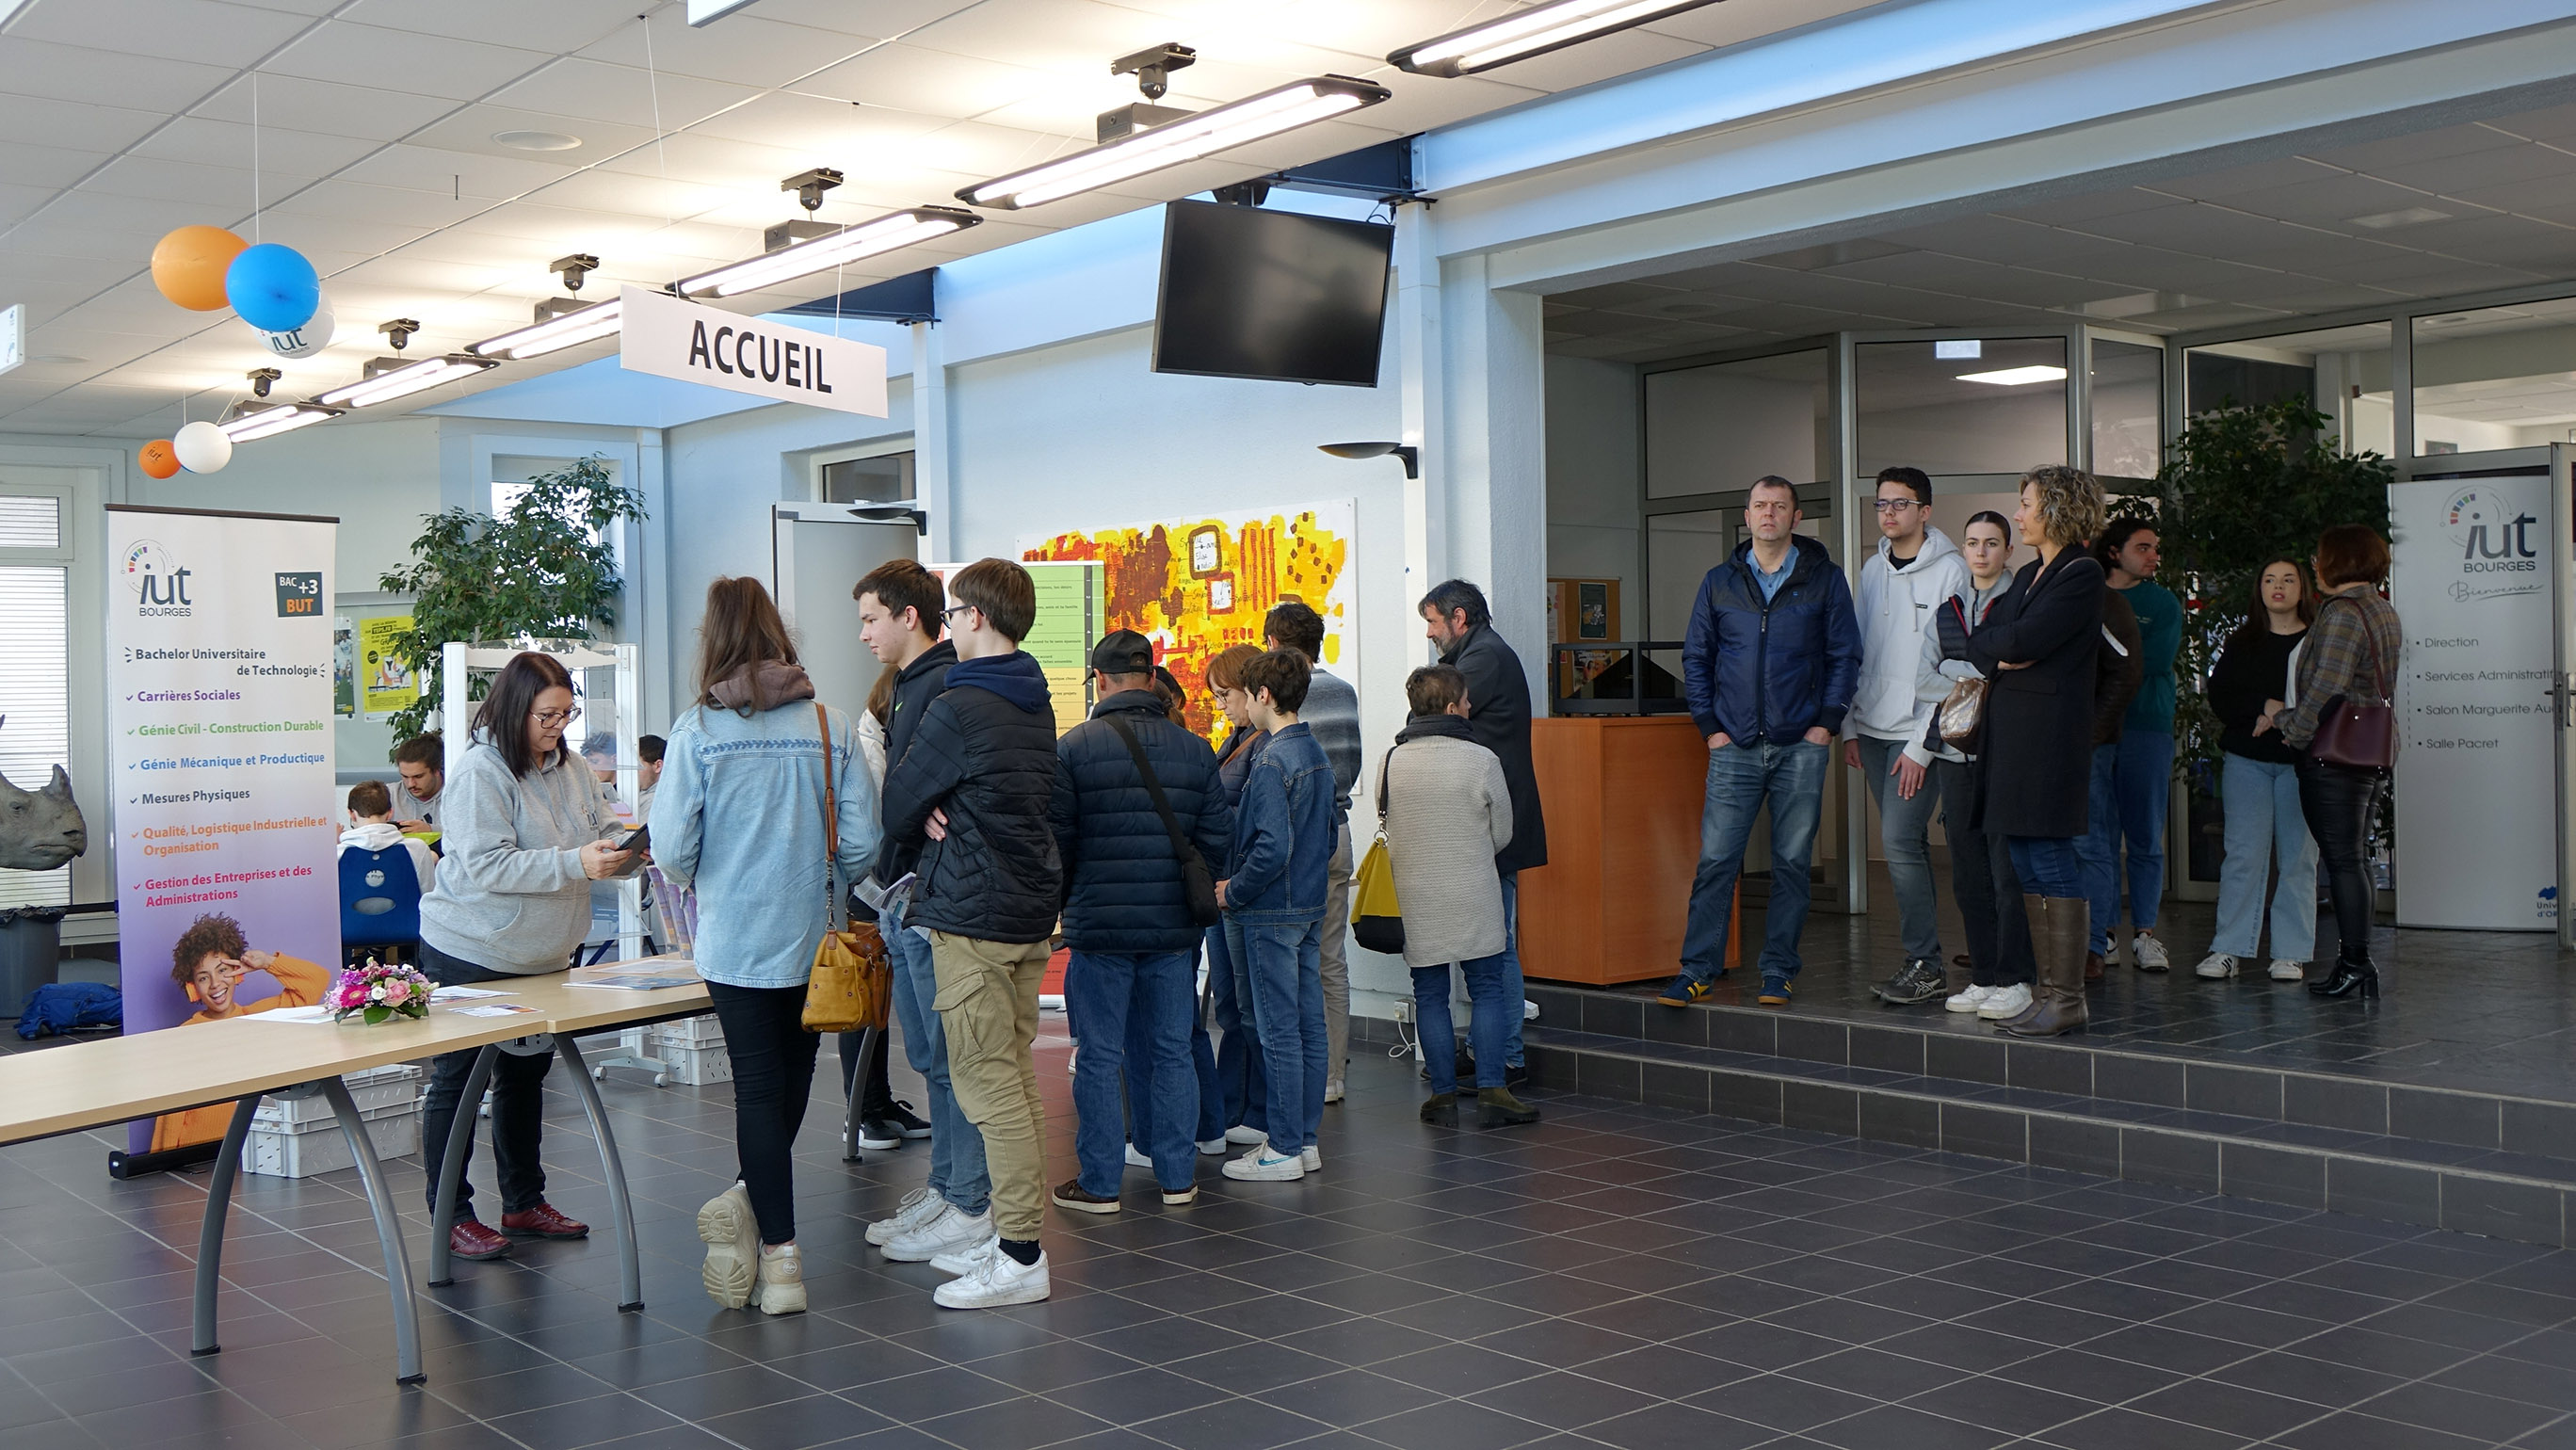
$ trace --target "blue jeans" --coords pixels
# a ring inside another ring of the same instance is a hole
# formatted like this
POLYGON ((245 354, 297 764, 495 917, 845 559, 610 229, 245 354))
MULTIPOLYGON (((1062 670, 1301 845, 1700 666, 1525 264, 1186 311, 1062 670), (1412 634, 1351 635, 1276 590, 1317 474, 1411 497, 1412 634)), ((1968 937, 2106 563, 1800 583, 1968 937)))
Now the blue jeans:
POLYGON ((2265 886, 2276 856, 2280 873, 2270 906, 2272 956, 2277 960, 2306 961, 2314 957, 2319 852, 2305 822, 2295 764, 2259 761, 2228 753, 2222 756, 2221 787, 2224 816, 2224 849, 2213 951, 2247 959, 2257 954, 2263 926, 2265 886))
POLYGON ((1329 1058, 1320 975, 1320 921, 1291 924, 1245 924, 1229 919, 1226 924, 1230 952, 1247 968, 1254 1029, 1261 1045, 1267 1092, 1263 1127, 1273 1153, 1284 1156, 1314 1145, 1321 1121, 1329 1058))
POLYGON ((981 1133, 963 1116, 952 1086, 942 1020, 931 1006, 937 994, 930 943, 904 925, 900 907, 882 914, 880 924, 893 968, 893 1010, 902 1035, 907 1061, 925 1081, 932 1135, 927 1183, 932 1192, 968 1215, 982 1214, 989 1204, 990 1182, 981 1133))
POLYGON ((2171 733, 2130 730, 2115 743, 2095 747, 2086 836, 2081 841, 2092 920, 2092 950, 2107 955, 2111 934, 2119 919, 2121 889, 2125 879, 2130 923, 2135 930, 2150 930, 2157 921, 2164 881, 2164 836, 2175 747, 2171 733), (2126 869, 2121 870, 2120 853, 2126 843, 2126 869))
MULTIPOLYGON (((1501 953, 1457 964, 1466 982, 1472 1006, 1470 1030, 1478 1088, 1504 1087, 1504 1045, 1510 1025, 1521 1017, 1522 999, 1510 996, 1501 953)), ((1452 1093, 1457 1090, 1455 1030, 1451 1011, 1450 970, 1448 966, 1411 968, 1418 1033, 1433 1094, 1452 1093)))
POLYGON ((1230 945, 1230 927, 1224 924, 1207 930, 1206 943, 1210 966, 1211 1017, 1218 1037, 1213 1068, 1221 1099, 1219 1132, 1238 1125, 1263 1130, 1266 1089, 1261 1053, 1252 1021, 1248 976, 1230 945))
POLYGON ((2083 868, 2075 838, 2016 836, 2008 837, 2012 864, 2025 892, 2052 899, 2080 898, 2083 894, 2083 868))
POLYGON ((1189 1025, 1194 1005, 1194 956, 1188 953, 1122 954, 1076 952, 1069 963, 1066 987, 1083 1034, 1076 1062, 1073 1092, 1079 1121, 1076 1142, 1082 1187, 1095 1194, 1116 1197, 1124 1169, 1127 1117, 1122 1099, 1129 1075, 1131 1045, 1144 1053, 1151 1107, 1139 1114, 1158 1183, 1172 1191, 1187 1187, 1195 1179, 1195 1147, 1187 1135, 1197 1116, 1197 1082, 1191 1061, 1189 1025))
POLYGON ((1907 958, 1943 962, 1938 933, 1936 884, 1928 853, 1928 827, 1940 805, 1939 777, 1927 765, 1922 783, 1910 800, 1899 796, 1899 783, 1891 768, 1900 760, 1906 743, 1863 736, 1858 737, 1862 773, 1880 814, 1883 845, 1898 911, 1903 952, 1907 958))
MULTIPOLYGON (((1508 1000, 1509 1012, 1505 1037, 1505 1062, 1512 1067, 1524 1066, 1525 1052, 1523 1041, 1524 1007, 1526 1000, 1525 978, 1517 947, 1517 870, 1500 872, 1507 942, 1499 957, 1502 973, 1501 996, 1508 1000)), ((1480 1075, 1483 1061, 1479 1056, 1480 1075)))
POLYGON ((1767 800, 1771 819, 1772 883, 1760 969, 1764 978, 1792 979, 1802 968, 1797 946, 1810 905, 1809 872, 1829 746, 1800 740, 1787 744, 1731 744, 1710 753, 1698 865, 1690 899, 1681 956, 1682 973, 1702 983, 1722 975, 1733 896, 1755 819, 1767 800))
MULTIPOLYGON (((1225 1132, 1224 1100, 1209 1032, 1195 985, 1196 956, 1193 952, 1188 1022, 1197 1110, 1191 1133, 1196 1143, 1216 1139, 1225 1132)), ((1131 1014, 1127 1032, 1126 1067, 1129 1142, 1148 1154, 1154 1131, 1154 1096, 1152 1058, 1140 1014, 1131 1014)))

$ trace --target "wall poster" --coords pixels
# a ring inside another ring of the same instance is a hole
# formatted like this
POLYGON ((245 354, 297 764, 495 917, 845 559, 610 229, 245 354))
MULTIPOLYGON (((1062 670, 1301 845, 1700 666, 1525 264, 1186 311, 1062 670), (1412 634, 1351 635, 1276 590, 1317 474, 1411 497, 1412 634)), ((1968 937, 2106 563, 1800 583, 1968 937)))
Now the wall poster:
POLYGON ((416 703, 419 691, 415 673, 398 652, 401 642, 414 632, 414 616, 408 611, 397 614, 379 615, 358 621, 357 658, 361 671, 362 713, 369 719, 381 720, 416 703))

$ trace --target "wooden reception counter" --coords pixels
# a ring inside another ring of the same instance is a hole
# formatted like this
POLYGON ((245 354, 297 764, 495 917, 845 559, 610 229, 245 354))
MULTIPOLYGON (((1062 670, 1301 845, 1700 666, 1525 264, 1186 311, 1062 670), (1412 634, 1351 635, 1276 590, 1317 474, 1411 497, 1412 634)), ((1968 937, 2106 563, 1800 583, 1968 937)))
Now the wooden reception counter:
POLYGON ((1598 985, 1669 977, 1676 969, 1697 857, 1708 753, 1689 715, 1552 717, 1533 722, 1534 767, 1546 817, 1549 865, 1519 876, 1519 949, 1527 977, 1598 985))

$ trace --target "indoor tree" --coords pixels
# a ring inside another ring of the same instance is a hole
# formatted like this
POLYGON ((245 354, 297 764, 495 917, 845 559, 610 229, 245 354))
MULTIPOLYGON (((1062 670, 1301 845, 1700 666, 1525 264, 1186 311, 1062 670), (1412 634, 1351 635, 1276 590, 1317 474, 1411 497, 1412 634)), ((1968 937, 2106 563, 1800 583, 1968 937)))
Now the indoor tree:
MULTIPOLYGON (((594 455, 556 471, 533 476, 500 516, 454 507, 424 518, 425 528, 411 545, 413 563, 382 575, 382 589, 415 595, 413 631, 398 648, 422 685, 418 702, 391 718, 396 739, 419 733, 443 694, 438 674, 443 646, 450 641, 489 642, 529 637, 591 638, 595 629, 614 625, 614 604, 623 587, 609 533, 620 521, 645 518, 641 492, 616 482, 602 456, 594 455)), ((471 698, 481 698, 483 681, 471 684, 471 698)))

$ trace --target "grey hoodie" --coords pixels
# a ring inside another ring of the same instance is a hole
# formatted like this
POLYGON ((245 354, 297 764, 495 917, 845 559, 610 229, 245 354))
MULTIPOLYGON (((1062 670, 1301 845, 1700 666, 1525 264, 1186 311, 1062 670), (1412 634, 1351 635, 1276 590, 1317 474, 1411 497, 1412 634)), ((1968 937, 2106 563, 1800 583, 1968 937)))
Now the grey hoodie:
POLYGON ((1862 663, 1854 701, 1845 723, 1845 735, 1905 742, 1909 757, 1925 763, 1919 748, 1932 712, 1952 683, 1922 666, 1924 636, 1931 631, 1932 611, 1965 589, 1969 572, 1954 543, 1938 529, 1927 526, 1922 546, 1904 570, 1892 569, 1890 541, 1881 536, 1876 553, 1863 565, 1856 593, 1856 612, 1863 639, 1862 663))
POLYGON ((578 756, 553 761, 515 778, 497 751, 478 735, 450 773, 440 797, 443 855, 434 888, 420 902, 422 940, 443 953, 496 972, 531 975, 563 970, 587 934, 591 918, 591 892, 579 858, 580 847, 615 833, 620 825, 587 763, 578 756))

